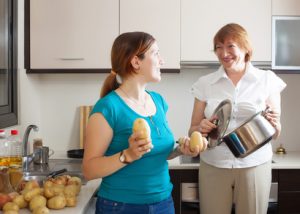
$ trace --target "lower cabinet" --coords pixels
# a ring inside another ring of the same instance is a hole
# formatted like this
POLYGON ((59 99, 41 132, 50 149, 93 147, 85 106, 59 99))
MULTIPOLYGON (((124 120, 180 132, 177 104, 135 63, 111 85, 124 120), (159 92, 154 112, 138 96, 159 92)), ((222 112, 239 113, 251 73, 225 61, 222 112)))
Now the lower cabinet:
POLYGON ((278 175, 278 184, 279 182, 278 189, 278 213, 281 214, 299 214, 300 212, 300 169, 280 169, 278 175))
POLYGON ((181 198, 182 194, 182 189, 181 187, 183 183, 198 183, 198 169, 181 169, 179 170, 170 170, 170 174, 171 180, 173 184, 173 190, 172 194, 174 202, 175 210, 175 214, 197 214, 199 213, 198 202, 182 202, 181 198))
MULTIPOLYGON (((272 169, 272 183, 278 183, 278 203, 269 203, 269 207, 268 214, 300 214, 300 169, 272 169)), ((176 214, 199 214, 199 203, 191 201, 187 202, 182 199, 183 190, 182 188, 183 184, 189 184, 193 189, 198 182, 198 169, 171 169, 170 172, 171 180, 173 184, 173 190, 172 194, 174 202, 176 214)), ((232 212, 234 214, 234 208, 232 212)))

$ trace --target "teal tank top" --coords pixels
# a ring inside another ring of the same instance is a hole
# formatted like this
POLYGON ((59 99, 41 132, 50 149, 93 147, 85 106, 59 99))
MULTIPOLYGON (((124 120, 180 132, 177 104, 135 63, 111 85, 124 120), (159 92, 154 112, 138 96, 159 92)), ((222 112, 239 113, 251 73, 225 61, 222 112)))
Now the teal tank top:
POLYGON ((172 132, 169 127, 166 117, 168 106, 162 96, 155 92, 146 91, 152 98, 156 106, 156 113, 150 117, 143 117, 131 109, 119 96, 114 90, 104 97, 98 100, 91 113, 100 113, 104 116, 114 133, 113 138, 104 156, 109 156, 128 148, 128 139, 132 132, 133 121, 138 118, 144 118, 148 123, 151 129, 151 137, 154 148, 148 153, 144 155, 141 159, 137 160, 114 173, 103 178, 97 195, 110 200, 126 203, 143 204, 148 204, 158 202, 168 198, 171 194, 173 186, 170 180, 167 158, 173 149, 175 140, 172 132))

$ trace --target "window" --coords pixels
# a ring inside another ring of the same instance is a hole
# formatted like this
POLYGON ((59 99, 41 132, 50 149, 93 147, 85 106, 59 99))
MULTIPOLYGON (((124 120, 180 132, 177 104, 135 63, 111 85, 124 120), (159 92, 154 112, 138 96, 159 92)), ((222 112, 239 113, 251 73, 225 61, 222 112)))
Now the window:
POLYGON ((0 128, 3 128, 17 124, 17 0, 0 0, 0 128))

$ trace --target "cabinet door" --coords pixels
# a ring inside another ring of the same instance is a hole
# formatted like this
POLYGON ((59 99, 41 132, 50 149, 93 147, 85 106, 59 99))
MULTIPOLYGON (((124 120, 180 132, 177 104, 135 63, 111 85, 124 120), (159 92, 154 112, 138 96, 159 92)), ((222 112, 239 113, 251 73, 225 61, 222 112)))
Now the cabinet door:
POLYGON ((182 0, 181 23, 181 61, 218 61, 213 51, 213 38, 216 32, 223 26, 228 23, 237 23, 243 26, 248 31, 254 50, 253 61, 271 61, 271 0, 242 0, 229 0, 225 1, 213 0, 208 1, 204 0, 182 0))
POLYGON ((165 62, 162 68, 180 68, 180 0, 154 0, 150 1, 146 0, 120 0, 120 33, 131 31, 144 31, 151 34, 157 39, 160 50, 161 55, 165 62))
POLYGON ((299 16, 300 14, 300 1, 298 0, 272 0, 272 15, 290 15, 299 16))
POLYGON ((89 69, 98 68, 110 68, 110 52, 113 41, 119 33, 119 0, 30 0, 30 63, 31 69, 60 69, 85 68, 89 69))
POLYGON ((291 213, 300 213, 300 205, 299 207, 300 199, 300 170, 296 169, 288 169, 284 170, 280 170, 278 180, 279 178, 278 195, 278 212, 281 213, 286 213, 290 214, 291 213))

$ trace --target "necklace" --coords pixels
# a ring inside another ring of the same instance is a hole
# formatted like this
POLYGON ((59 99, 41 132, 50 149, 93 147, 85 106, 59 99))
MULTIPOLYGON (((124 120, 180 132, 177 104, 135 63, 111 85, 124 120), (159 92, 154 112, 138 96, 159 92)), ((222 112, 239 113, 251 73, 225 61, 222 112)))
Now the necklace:
POLYGON ((146 109, 147 96, 145 96, 145 99, 143 104, 142 104, 138 102, 134 99, 132 99, 120 86, 119 88, 128 99, 128 100, 137 105, 140 107, 142 107, 145 111, 146 109))

